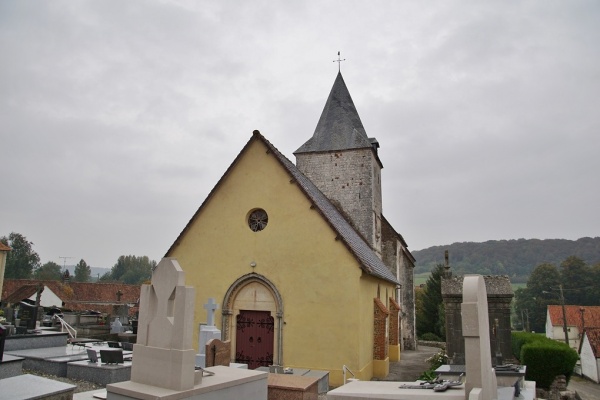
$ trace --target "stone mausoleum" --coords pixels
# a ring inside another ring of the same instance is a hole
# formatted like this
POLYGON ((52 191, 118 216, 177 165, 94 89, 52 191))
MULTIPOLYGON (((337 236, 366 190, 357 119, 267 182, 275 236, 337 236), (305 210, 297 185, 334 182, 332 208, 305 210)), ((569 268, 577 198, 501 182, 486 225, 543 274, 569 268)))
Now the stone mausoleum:
MULTIPOLYGON (((492 365, 502 364, 513 360, 511 341, 511 324, 510 320, 511 310, 511 302, 514 296, 511 284, 508 276, 485 276, 484 278, 487 294, 491 352, 492 356, 492 365)), ((465 364, 464 356, 465 352, 462 328, 461 309, 463 281, 464 276, 452 277, 448 270, 442 281, 442 294, 445 312, 446 342, 446 349, 450 364, 465 364)))

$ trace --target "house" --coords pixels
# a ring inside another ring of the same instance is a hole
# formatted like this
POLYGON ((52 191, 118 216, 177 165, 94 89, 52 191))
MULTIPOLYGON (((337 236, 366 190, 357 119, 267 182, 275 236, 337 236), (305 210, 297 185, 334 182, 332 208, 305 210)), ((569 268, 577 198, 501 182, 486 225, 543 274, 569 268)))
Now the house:
MULTIPOLYGON (((569 343, 570 347, 579 352, 582 336, 585 328, 600 328, 600 306, 587 306, 565 305, 566 323, 569 343)), ((562 305, 548 305, 547 309, 546 330, 546 337, 559 341, 565 342, 563 311, 562 305)))
POLYGON ((600 383, 600 328, 586 328, 583 335, 583 339, 580 353, 581 371, 582 375, 592 380, 597 383, 600 383))
MULTIPOLYGON (((368 138, 341 74, 338 74, 314 133, 295 153, 296 165, 288 159, 259 132, 255 131, 169 249, 165 256, 176 258, 186 275, 186 284, 196 287, 198 311, 209 298, 217 298, 222 308, 216 317, 216 325, 221 327, 223 340, 231 340, 233 360, 250 364, 250 368, 274 364, 289 367, 330 371, 330 383, 335 386, 342 384, 343 366, 347 367, 360 379, 387 376, 390 361, 399 359, 401 347, 415 348, 414 324, 413 259, 403 238, 382 215, 381 182, 382 163, 378 156, 379 143, 373 138, 368 138)), ((206 313, 196 311, 195 324, 206 321, 206 313)))
MULTIPOLYGON (((73 311, 93 310, 108 314, 114 314, 115 307, 130 304, 135 304, 139 303, 140 285, 130 285, 119 283, 101 283, 67 282, 40 280, 8 279, 3 282, 2 305, 18 303, 25 298, 35 302, 37 298, 38 289, 41 289, 40 302, 41 307, 59 307, 73 311)), ((131 307, 130 313, 134 312, 135 308, 131 307)))

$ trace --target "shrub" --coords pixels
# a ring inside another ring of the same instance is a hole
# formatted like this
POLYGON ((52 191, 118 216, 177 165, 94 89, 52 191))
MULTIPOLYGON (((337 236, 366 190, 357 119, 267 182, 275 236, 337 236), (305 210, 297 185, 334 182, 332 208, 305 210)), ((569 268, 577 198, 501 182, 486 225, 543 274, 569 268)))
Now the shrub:
POLYGON ((443 340, 437 335, 433 333, 429 332, 428 333, 424 333, 420 338, 421 340, 426 341, 443 342, 443 340))
POLYGON ((512 332, 511 336, 511 340, 513 356, 520 361, 521 354, 521 350, 522 346, 528 343, 533 343, 531 342, 542 340, 548 340, 544 335, 540 334, 524 332, 512 332))
POLYGON ((567 345, 553 340, 540 334, 522 333, 512 333, 513 347, 513 351, 519 351, 518 358, 522 364, 527 366, 526 379, 536 381, 536 385, 541 388, 548 389, 555 378, 559 375, 565 375, 568 383, 578 357, 577 353, 567 345))

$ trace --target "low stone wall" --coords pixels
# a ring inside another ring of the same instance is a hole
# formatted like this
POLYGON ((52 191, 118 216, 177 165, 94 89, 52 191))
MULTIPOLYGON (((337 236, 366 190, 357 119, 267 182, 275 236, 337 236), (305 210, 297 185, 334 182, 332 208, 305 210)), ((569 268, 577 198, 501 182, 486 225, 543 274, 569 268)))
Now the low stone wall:
POLYGON ((440 348, 444 348, 446 347, 446 343, 444 342, 428 341, 418 340, 418 345, 420 346, 435 347, 440 348))

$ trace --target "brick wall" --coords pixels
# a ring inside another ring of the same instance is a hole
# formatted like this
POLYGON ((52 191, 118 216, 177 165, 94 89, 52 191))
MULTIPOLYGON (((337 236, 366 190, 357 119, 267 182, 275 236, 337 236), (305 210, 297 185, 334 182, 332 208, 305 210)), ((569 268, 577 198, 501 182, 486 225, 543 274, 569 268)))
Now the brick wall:
POLYGON ((399 304, 394 300, 391 296, 389 299, 389 332, 388 341, 389 345, 399 345, 399 320, 401 308, 399 304))
POLYGON ((387 319, 390 314, 385 306, 379 298, 374 298, 374 332, 373 355, 374 360, 385 360, 388 355, 387 324, 387 319))

